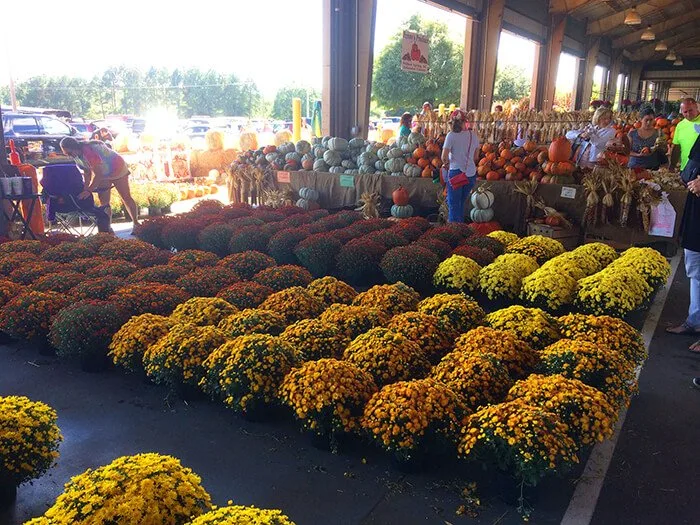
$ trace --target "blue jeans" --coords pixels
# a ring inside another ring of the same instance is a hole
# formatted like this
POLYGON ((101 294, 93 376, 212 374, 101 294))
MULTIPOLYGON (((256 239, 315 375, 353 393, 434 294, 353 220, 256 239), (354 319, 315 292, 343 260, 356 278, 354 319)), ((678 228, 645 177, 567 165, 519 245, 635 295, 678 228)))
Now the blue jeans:
POLYGON ((685 249, 684 254, 686 272, 690 282, 690 303, 688 315, 686 322, 688 325, 696 329, 700 329, 700 252, 697 252, 685 249))
MULTIPOLYGON (((465 202, 475 184, 475 177, 468 177, 469 183, 459 188, 453 189, 448 181, 446 181, 447 195, 447 199, 446 197, 449 213, 448 222, 465 222, 464 213, 464 208, 465 202)), ((460 173, 460 170, 454 169, 456 170, 449 170, 448 177, 450 178, 460 173)))

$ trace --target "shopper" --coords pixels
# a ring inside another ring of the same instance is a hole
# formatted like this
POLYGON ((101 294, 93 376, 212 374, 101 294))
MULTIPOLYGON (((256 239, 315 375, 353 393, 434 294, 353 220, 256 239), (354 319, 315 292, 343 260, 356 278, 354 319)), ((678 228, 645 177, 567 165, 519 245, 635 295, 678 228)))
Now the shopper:
POLYGON ((616 131, 612 124, 613 114, 609 108, 600 107, 595 112, 591 120, 591 124, 580 130, 573 130, 566 133, 566 139, 576 142, 580 140, 586 143, 580 147, 584 149, 578 153, 576 160, 578 164, 587 167, 592 167, 596 162, 599 156, 604 152, 609 141, 615 138, 616 131))
POLYGON ((409 136, 411 132, 412 118, 412 114, 407 112, 402 115, 400 122, 399 133, 399 137, 405 137, 409 136))
MULTIPOLYGON (((698 176, 700 172, 700 123, 697 104, 693 99, 685 99, 681 106, 681 110, 686 120, 680 122, 676 129, 681 128, 681 137, 674 133, 674 144, 680 146, 681 168, 681 175, 689 190, 681 225, 682 245, 684 249, 685 268, 690 282, 690 304, 687 319, 678 326, 666 329, 669 333, 685 335, 700 333, 700 180, 698 176), (685 126, 680 125, 687 121, 685 126)), ((689 349, 696 353, 700 353, 700 341, 696 341, 689 349)))
POLYGON ((650 107, 641 111, 641 127, 631 130, 628 135, 631 143, 630 159, 627 167, 654 170, 658 169, 665 158, 661 159, 661 153, 656 147, 656 142, 659 137, 659 131, 654 127, 655 119, 654 111, 650 107))
POLYGON ((451 116, 451 130, 446 136, 442 153, 443 169, 447 170, 448 175, 446 181, 447 201, 449 213, 448 222, 464 222, 464 212, 465 202, 474 186, 476 175, 476 161, 480 145, 478 136, 475 131, 468 129, 466 115, 463 111, 456 109, 451 116))
POLYGON ((680 167, 682 171, 685 166, 691 150, 700 131, 700 115, 697 102, 691 98, 687 98, 682 101, 680 109, 684 119, 677 124, 672 143, 669 147, 670 149, 671 167, 675 167, 680 153, 680 167))
POLYGON ((110 149, 101 141, 81 142, 69 136, 60 141, 60 146, 64 154, 74 157, 83 171, 84 181, 84 190, 78 198, 85 198, 93 192, 97 193, 101 206, 110 206, 111 188, 115 187, 123 202, 126 210, 133 222, 134 227, 138 225, 138 210, 135 202, 130 193, 129 178, 129 169, 124 159, 117 153, 110 149))

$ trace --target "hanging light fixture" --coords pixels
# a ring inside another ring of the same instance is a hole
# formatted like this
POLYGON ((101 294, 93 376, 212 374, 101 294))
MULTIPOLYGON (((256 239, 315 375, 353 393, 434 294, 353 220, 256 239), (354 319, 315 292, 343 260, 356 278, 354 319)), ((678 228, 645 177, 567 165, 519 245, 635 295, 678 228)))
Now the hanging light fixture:
POLYGON ((666 51, 668 50, 668 46, 667 45, 664 41, 661 41, 656 44, 654 51, 659 52, 666 51))
POLYGON ((674 66, 681 66, 684 64, 682 58, 680 57, 678 57, 673 63, 674 66))
POLYGON ((624 20, 624 24, 629 26, 640 25, 641 23, 641 17, 637 11, 636 6, 627 12, 624 20))
POLYGON ((675 61, 677 58, 676 54, 671 50, 667 55, 665 59, 669 61, 675 61))
POLYGON ((655 40, 656 36, 654 32, 651 29, 651 25, 648 25, 647 29, 642 33, 641 38, 642 41, 651 41, 655 40))

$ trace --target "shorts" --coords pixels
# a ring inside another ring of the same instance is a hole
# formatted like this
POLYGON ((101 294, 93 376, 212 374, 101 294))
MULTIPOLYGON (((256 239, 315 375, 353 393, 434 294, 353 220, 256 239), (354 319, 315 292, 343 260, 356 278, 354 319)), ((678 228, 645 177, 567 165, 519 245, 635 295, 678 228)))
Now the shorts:
POLYGON ((126 174, 115 179, 111 179, 104 182, 105 185, 95 189, 94 192, 99 193, 111 190, 114 186, 114 182, 121 180, 126 177, 127 177, 131 174, 127 170, 126 174))

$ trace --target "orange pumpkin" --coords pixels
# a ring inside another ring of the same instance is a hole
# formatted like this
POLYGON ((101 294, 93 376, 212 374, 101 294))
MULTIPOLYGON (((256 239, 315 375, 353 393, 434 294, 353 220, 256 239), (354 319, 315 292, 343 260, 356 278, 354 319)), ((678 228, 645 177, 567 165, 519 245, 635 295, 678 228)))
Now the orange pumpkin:
POLYGON ((492 181, 499 180, 500 180, 501 176, 498 172, 494 171, 489 171, 486 176, 486 180, 492 181))
POLYGON ((419 158, 417 162, 417 165, 422 168, 425 168, 430 165, 430 161, 426 158, 419 158))
POLYGON ((428 178, 432 178, 433 174, 433 171, 431 167, 430 166, 426 166, 422 171, 421 173, 421 177, 428 178))
POLYGON ((485 157, 479 161, 478 166, 483 166, 490 163, 490 160, 485 157))
POLYGON ((517 171, 524 172, 527 166, 523 163, 521 162, 517 162, 519 163, 514 164, 514 166, 517 171))
POLYGON ((534 152, 537 148, 537 144, 533 141, 529 140, 524 143, 523 148, 526 152, 530 153, 534 152))
POLYGON ((558 137, 553 140, 549 147, 548 154, 549 161, 558 162, 566 161, 570 159, 572 152, 572 147, 570 142, 564 137, 558 137))
POLYGON ((493 161, 493 166, 496 168, 501 168, 505 165, 506 161, 505 159, 501 158, 498 159, 493 161))
POLYGON ((482 145, 481 150, 483 152, 488 154, 494 152, 494 145, 490 143, 486 143, 482 145))
POLYGON ((504 149, 500 151, 500 156, 501 158, 506 160, 510 160, 513 156, 512 152, 508 149, 504 149))
POLYGON ((414 150, 413 155, 414 158, 419 159, 425 156, 426 154, 426 149, 422 147, 419 146, 414 150))
POLYGON ((432 166, 436 168, 441 168, 443 164, 443 162, 440 157, 436 157, 431 160, 431 162, 432 166))
POLYGON ((537 163, 542 164, 548 160, 548 155, 547 151, 540 151, 536 158, 537 162, 537 163))
POLYGON ((415 165, 417 162, 416 158, 412 157, 410 157, 405 161, 409 164, 411 164, 415 165))
POLYGON ((514 165, 520 162, 522 162, 522 157, 520 156, 514 155, 510 160, 510 162, 514 165))
POLYGON ((485 177, 491 169, 489 165, 482 165, 484 166, 479 166, 477 169, 477 174, 482 177, 485 177))
POLYGON ((663 117, 658 117, 655 122, 655 127, 658 128, 663 128, 667 127, 670 123, 669 120, 663 117))
POLYGON ((514 150, 513 149, 513 153, 514 157, 521 157, 525 156, 526 151, 521 147, 519 147, 514 150))
POLYGON ((441 153, 441 149, 439 145, 434 142, 429 143, 426 148, 429 154, 438 155, 441 153))
POLYGON ((496 160, 496 155, 494 152, 490 152, 484 157, 490 161, 493 161, 495 158, 496 160))
POLYGON ((513 174, 517 172, 517 169, 512 165, 507 165, 505 168, 506 174, 513 174))
POLYGON ((555 227, 561 226, 562 222, 561 217, 557 215, 550 215, 545 218, 545 224, 555 227))

